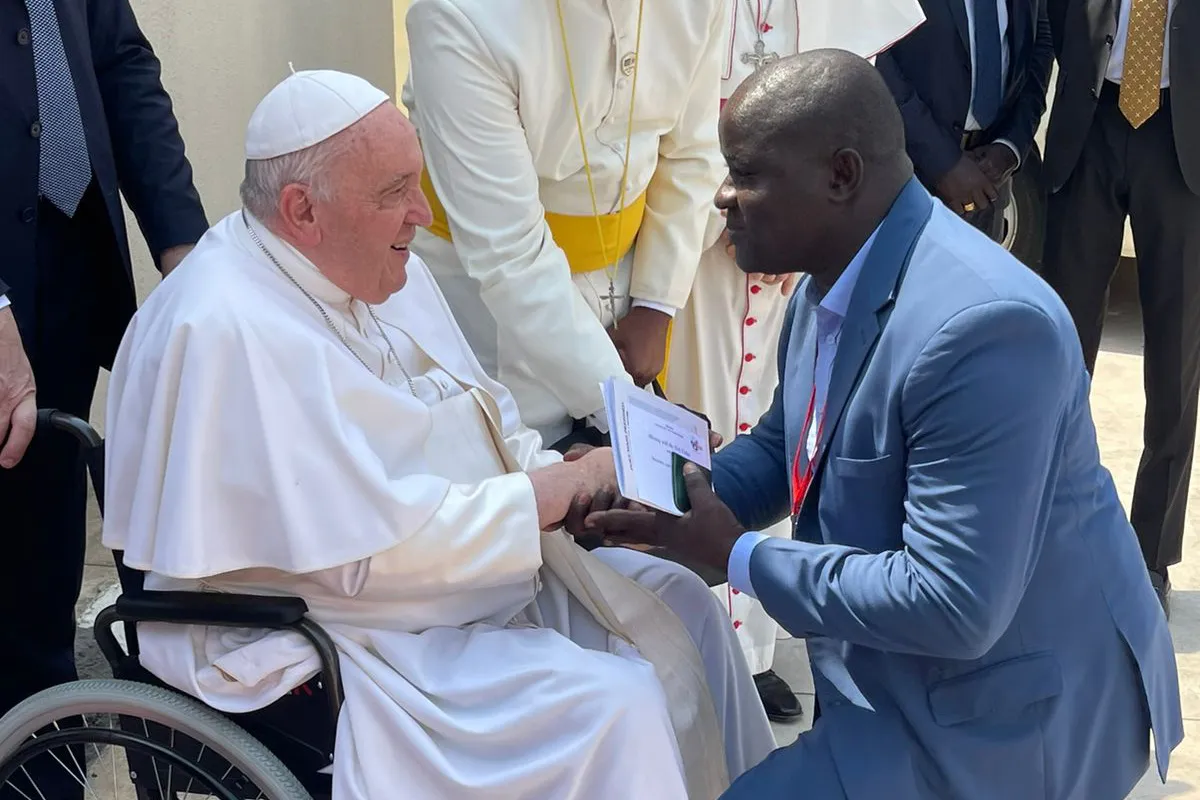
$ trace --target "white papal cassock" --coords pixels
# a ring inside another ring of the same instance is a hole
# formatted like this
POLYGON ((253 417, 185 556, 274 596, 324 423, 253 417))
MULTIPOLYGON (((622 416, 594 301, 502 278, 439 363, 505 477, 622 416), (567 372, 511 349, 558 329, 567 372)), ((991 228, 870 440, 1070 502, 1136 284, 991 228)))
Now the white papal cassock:
POLYGON ((429 179, 448 226, 435 224, 411 245, 430 268, 486 370, 512 390, 524 420, 552 443, 569 431, 571 419, 584 419, 602 410, 601 382, 626 371, 607 333, 609 279, 604 269, 583 274, 587 259, 565 254, 588 251, 586 237, 595 236, 593 209, 580 141, 582 127, 599 215, 611 215, 644 202, 644 214, 630 213, 621 234, 637 239, 615 273, 619 318, 633 299, 672 313, 685 304, 703 248, 706 219, 724 170, 717 141, 721 25, 720 0, 645 1, 638 47, 639 0, 560 0, 568 42, 565 50, 556 0, 415 0, 406 17, 412 69, 402 97, 421 136, 429 179), (630 147, 626 148, 636 66, 636 91, 630 147), (577 125, 569 76, 573 75, 581 125, 577 125), (626 160, 625 204, 619 203, 626 160))
MULTIPOLYGON (((788 301, 777 287, 750 280, 727 255, 721 242, 702 255, 690 301, 675 319, 666 393, 672 400, 703 411, 727 442, 750 429, 768 408, 777 384, 777 345, 788 301)), ((721 106, 755 69, 757 43, 762 55, 784 57, 812 49, 839 48, 870 58, 908 34, 925 19, 918 0, 764 0, 725 0, 722 29, 721 106)), ((724 584, 713 589, 730 614, 752 671, 756 674, 772 668, 777 626, 758 603, 724 584)), ((707 240, 715 240, 724 227, 723 218, 712 212, 707 240)), ((784 521, 764 532, 785 538, 790 536, 790 522, 784 521)))
MULTIPOLYGON (((420 259, 410 259, 407 287, 376 308, 378 327, 366 306, 329 283, 306 259, 249 217, 235 213, 218 224, 137 313, 119 352, 108 399, 106 546, 125 550, 125 563, 148 572, 147 587, 301 596, 338 646, 346 695, 336 739, 333 795, 341 800, 393 798, 714 798, 733 776, 765 757, 774 744, 727 619, 702 582, 682 569, 626 549, 587 555, 562 533, 540 534, 532 485, 524 473, 559 458, 542 450, 538 436, 520 424, 510 395, 481 371, 420 259), (310 300, 255 248, 244 219, 297 282, 324 308, 347 342, 340 341, 310 300), (400 365, 386 358, 391 340, 400 365)), ((224 711, 247 711, 267 705, 315 675, 318 663, 313 649, 294 633, 141 625, 142 663, 166 682, 224 711)))

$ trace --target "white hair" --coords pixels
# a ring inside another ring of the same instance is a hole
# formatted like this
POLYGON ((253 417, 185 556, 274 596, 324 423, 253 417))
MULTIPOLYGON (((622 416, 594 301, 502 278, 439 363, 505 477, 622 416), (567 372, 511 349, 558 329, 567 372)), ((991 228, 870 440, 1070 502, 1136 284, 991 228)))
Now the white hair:
POLYGON ((273 220, 277 213, 280 194, 286 186, 293 183, 306 185, 317 200, 327 200, 330 196, 330 164, 342 149, 339 137, 334 137, 301 150, 273 158, 260 160, 248 159, 245 163, 245 176, 240 188, 240 194, 243 205, 254 217, 265 222, 273 220))

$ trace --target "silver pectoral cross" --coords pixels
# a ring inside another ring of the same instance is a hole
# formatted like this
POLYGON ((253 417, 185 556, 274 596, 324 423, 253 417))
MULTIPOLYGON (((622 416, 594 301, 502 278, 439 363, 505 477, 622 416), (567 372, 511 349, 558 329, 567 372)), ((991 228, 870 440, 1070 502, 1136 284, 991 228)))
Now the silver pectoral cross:
POLYGON ((760 39, 754 44, 753 53, 744 53, 741 57, 742 62, 746 64, 752 64, 755 71, 759 70, 764 66, 780 58, 778 53, 773 52, 767 53, 764 42, 760 39))
POLYGON ((612 324, 615 329, 617 326, 617 321, 616 302, 618 298, 613 281, 609 280, 608 293, 599 297, 599 301, 607 303, 612 319, 612 324))

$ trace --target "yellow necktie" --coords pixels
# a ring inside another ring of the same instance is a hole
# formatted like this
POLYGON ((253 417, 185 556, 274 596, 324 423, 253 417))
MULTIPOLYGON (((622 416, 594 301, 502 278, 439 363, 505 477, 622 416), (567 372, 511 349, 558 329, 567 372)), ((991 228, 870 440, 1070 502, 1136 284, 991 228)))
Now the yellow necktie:
POLYGON ((1158 110, 1161 96, 1161 80, 1167 18, 1167 0, 1131 0, 1132 4, 1130 11, 1122 83, 1119 96, 1119 108, 1134 129, 1138 128, 1158 110))

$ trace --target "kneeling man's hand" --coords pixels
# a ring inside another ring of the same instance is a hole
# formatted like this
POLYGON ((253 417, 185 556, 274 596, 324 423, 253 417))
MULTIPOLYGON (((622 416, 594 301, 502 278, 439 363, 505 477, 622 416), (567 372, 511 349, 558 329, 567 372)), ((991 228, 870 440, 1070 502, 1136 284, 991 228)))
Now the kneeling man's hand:
POLYGON ((620 494, 618 487, 615 484, 595 492, 580 492, 573 500, 563 523, 563 528, 576 539, 577 543, 586 549, 592 549, 603 545, 620 543, 606 541, 603 535, 594 528, 587 528, 586 521, 592 515, 613 510, 631 510, 646 511, 643 506, 627 499, 620 494))
POLYGON ((583 528, 585 535, 598 535, 617 544, 647 544, 666 548, 684 557, 689 557, 723 572, 727 569, 729 556, 735 542, 745 531, 728 507, 717 498, 699 468, 689 463, 683 470, 692 509, 682 517, 643 509, 623 508, 594 512, 587 515, 583 528))

